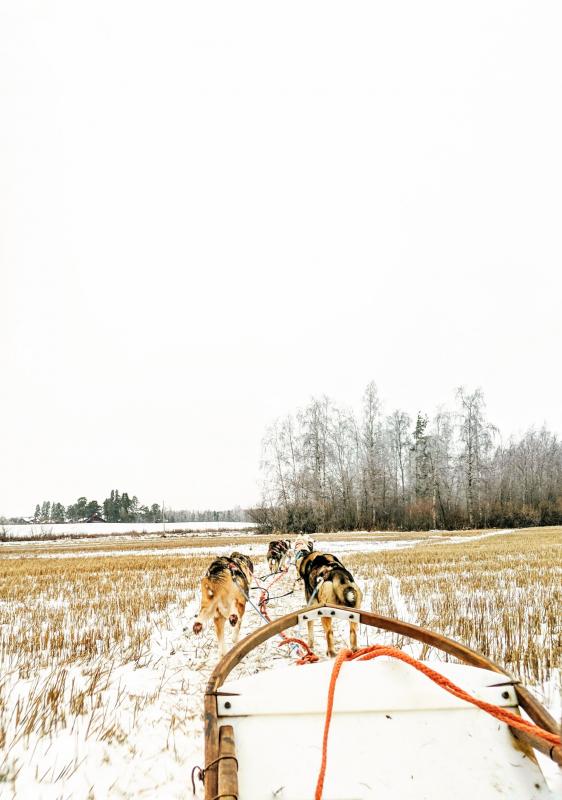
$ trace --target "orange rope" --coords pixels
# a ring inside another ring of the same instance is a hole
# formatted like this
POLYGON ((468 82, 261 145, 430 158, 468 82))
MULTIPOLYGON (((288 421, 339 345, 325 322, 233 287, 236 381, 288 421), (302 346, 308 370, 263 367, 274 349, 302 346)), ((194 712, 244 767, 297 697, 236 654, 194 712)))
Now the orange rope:
POLYGON ((330 681, 323 739, 321 764, 315 792, 315 800, 321 800, 326 770, 328 737, 333 708, 335 688, 338 676, 344 662, 359 659, 363 661, 370 660, 380 656, 390 656, 405 662, 424 674, 445 690, 459 698, 473 704, 512 727, 541 738, 555 746, 561 744, 561 737, 536 725, 505 709, 473 697, 441 674, 396 648, 379 645, 373 645, 354 652, 347 650, 342 650, 338 655, 335 661, 330 681))
POLYGON ((283 632, 281 634, 283 641, 279 642, 278 647, 287 644, 295 643, 305 651, 303 655, 296 662, 297 665, 302 665, 308 663, 318 662, 319 658, 303 640, 299 638, 286 636, 283 632))
POLYGON ((267 586, 268 591, 276 582, 286 575, 288 571, 288 570, 287 566, 281 570, 280 569, 278 573, 275 577, 274 575, 272 582, 271 580, 267 586))

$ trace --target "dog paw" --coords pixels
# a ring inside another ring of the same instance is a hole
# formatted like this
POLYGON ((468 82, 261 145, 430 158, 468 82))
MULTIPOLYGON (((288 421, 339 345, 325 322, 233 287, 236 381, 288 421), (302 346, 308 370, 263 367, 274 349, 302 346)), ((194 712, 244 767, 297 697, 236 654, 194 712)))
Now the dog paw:
POLYGON ((229 621, 230 625, 234 627, 238 622, 239 617, 235 614, 231 614, 229 617, 229 621))
POLYGON ((193 626, 193 633, 195 634, 199 634, 201 633, 203 629, 203 625, 199 622, 195 622, 193 626))

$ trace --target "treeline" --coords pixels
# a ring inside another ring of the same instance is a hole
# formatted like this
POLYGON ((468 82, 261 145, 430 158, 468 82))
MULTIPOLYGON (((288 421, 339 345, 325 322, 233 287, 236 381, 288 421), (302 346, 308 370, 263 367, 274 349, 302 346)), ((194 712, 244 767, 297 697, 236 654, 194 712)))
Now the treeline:
POLYGON ((76 502, 65 507, 61 503, 46 501, 36 505, 33 517, 33 523, 57 523, 86 521, 91 518, 100 518, 107 522, 155 522, 162 521, 162 510, 159 504, 155 503, 149 506, 141 504, 135 495, 131 496, 126 492, 121 493, 117 490, 112 490, 109 496, 101 504, 96 500, 90 500, 83 496, 78 498, 76 502))
POLYGON ((251 519, 267 530, 304 531, 371 529, 442 529, 562 524, 562 445, 556 435, 542 427, 503 443, 496 427, 487 420, 483 392, 458 389, 455 409, 441 411, 431 418, 420 412, 414 420, 401 409, 384 416, 375 383, 370 383, 365 392, 359 415, 340 408, 328 398, 313 399, 306 408, 277 421, 267 432, 263 444, 264 493, 261 505, 250 512, 251 519))
MULTIPOLYGON (((239 507, 226 510, 214 510, 210 509, 201 511, 164 509, 156 502, 149 506, 141 504, 135 495, 131 496, 126 492, 121 493, 117 490, 112 490, 109 496, 101 504, 96 500, 89 500, 85 497, 79 497, 76 502, 66 507, 58 502, 45 501, 36 505, 32 521, 36 523, 54 523, 77 522, 99 518, 106 522, 198 522, 244 522, 249 520, 247 513, 239 507)), ((15 522, 23 522, 26 520, 11 520, 15 522)))
POLYGON ((250 522, 248 512, 236 505, 233 509, 215 510, 210 509, 204 510, 165 510, 166 520, 170 522, 250 522))

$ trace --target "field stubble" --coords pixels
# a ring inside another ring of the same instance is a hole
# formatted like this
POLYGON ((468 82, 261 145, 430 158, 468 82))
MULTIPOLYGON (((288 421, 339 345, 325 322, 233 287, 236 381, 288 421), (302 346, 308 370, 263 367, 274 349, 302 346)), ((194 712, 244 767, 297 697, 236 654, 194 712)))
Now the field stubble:
MULTIPOLYGON (((184 554, 146 556, 117 553, 111 558, 87 554, 82 558, 35 558, 3 560, 0 581, 0 781, 16 797, 33 796, 94 798, 136 796, 143 791, 153 796, 181 797, 185 792, 188 769, 201 758, 201 690, 215 659, 215 641, 210 630, 199 640, 181 630, 195 615, 197 586, 212 556, 191 552, 187 546, 184 554), (150 758, 159 759, 159 773, 150 770, 150 758)), ((446 533, 430 539, 426 533, 404 538, 426 542, 405 549, 341 555, 367 590, 364 605, 389 616, 398 616, 442 632, 486 654, 542 693, 556 686, 562 658, 561 602, 562 528, 521 531, 473 541, 470 533, 454 544, 446 533)), ((274 610, 275 615, 304 604, 299 590, 274 610)), ((370 535, 336 534, 322 538, 327 548, 334 539, 366 541, 370 535)), ((241 535, 235 544, 249 539, 263 552, 266 538, 241 535)), ((257 619, 250 611, 245 620, 245 633, 257 626, 257 619)), ((256 570, 263 574, 263 559, 256 570)))
POLYGON ((405 616, 408 620, 443 633, 483 653, 531 685, 546 684, 562 663, 562 528, 521 530, 487 539, 450 544, 427 544, 408 549, 369 554, 350 554, 346 561, 357 573, 372 581, 372 609, 389 616, 405 616))

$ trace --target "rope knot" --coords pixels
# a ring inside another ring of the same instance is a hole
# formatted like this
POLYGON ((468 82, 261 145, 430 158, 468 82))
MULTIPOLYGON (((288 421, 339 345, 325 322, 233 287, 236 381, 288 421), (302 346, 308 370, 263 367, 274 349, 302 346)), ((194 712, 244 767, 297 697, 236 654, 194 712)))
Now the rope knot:
POLYGON ((295 644, 303 650, 304 652, 296 662, 299 665, 303 665, 307 663, 314 663, 320 660, 318 657, 302 639, 294 637, 284 637, 282 641, 278 643, 278 647, 287 644, 295 644))

